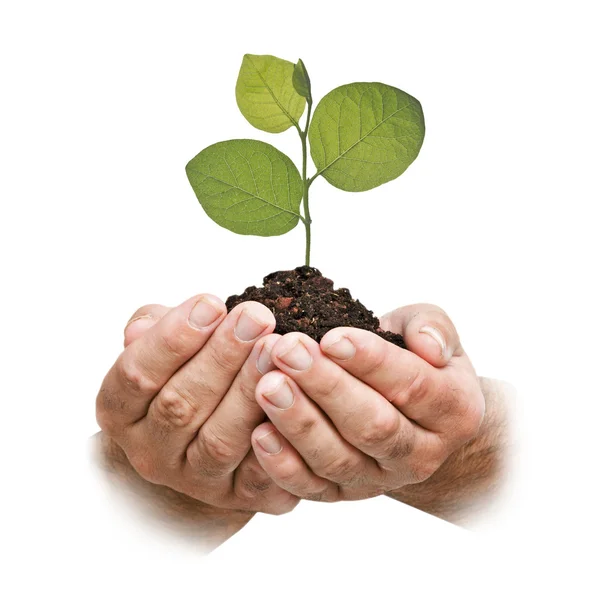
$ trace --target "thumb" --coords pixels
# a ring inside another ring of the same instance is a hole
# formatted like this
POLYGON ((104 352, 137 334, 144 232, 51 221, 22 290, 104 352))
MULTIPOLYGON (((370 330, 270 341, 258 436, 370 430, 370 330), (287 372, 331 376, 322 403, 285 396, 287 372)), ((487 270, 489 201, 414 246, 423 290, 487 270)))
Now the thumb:
POLYGON ((409 350, 436 367, 445 367, 452 357, 462 355, 463 351, 458 334, 454 325, 446 313, 439 307, 429 304, 417 304, 399 308, 383 316, 380 321, 382 329, 391 331, 402 335, 409 350))
POLYGON ((124 346, 125 348, 135 340, 144 334, 150 328, 160 320, 171 308, 166 306, 155 304, 150 304, 139 308, 131 317, 124 330, 124 346))

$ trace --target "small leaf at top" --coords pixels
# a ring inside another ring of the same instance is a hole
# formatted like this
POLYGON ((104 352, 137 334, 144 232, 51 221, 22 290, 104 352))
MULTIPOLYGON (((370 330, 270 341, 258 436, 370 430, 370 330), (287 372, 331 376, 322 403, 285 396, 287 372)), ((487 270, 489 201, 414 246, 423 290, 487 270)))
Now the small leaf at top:
POLYGON ((294 70, 294 64, 279 58, 267 55, 254 55, 246 54, 243 59, 236 86, 236 98, 239 109, 247 120, 255 127, 266 132, 277 133, 282 132, 297 124, 304 111, 306 100, 296 92, 292 81, 294 70))
POLYGON ((302 180, 296 167, 289 158, 270 144, 254 140, 230 140, 211 145, 202 151, 187 164, 186 173, 197 197, 205 212, 218 224, 238 234, 266 236, 281 235, 293 229, 300 219, 299 208, 303 192, 302 180))
POLYGON ((417 157, 424 139, 425 127, 422 109, 418 100, 399 89, 379 83, 353 83, 336 88, 325 96, 316 107, 309 131, 310 151, 318 173, 334 186, 345 191, 366 191, 399 177, 417 157))
POLYGON ((300 58, 294 67, 293 78, 293 85, 297 93, 311 101, 312 101, 311 90, 311 85, 309 75, 303 62, 300 58))

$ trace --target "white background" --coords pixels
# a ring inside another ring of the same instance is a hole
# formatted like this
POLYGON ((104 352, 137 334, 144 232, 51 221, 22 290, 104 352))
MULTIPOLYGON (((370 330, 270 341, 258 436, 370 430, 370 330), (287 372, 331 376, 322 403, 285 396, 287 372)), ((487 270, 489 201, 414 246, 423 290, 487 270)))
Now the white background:
POLYGON ((242 2, 5 2, 0 10, 0 167, 2 300, 2 541, 10 551, 0 578, 9 585, 5 592, 200 591, 220 585, 254 591, 360 591, 384 588, 411 591, 597 591, 599 389, 596 380, 599 354, 598 231, 598 40, 592 2, 504 2, 242 2), (303 229, 272 239, 236 236, 210 222, 198 204, 184 174, 185 163, 208 144, 234 137, 265 139, 299 160, 299 142, 293 130, 274 136, 253 129, 236 109, 234 86, 243 53, 267 53, 307 63, 316 99, 338 85, 356 81, 378 81, 399 87, 422 101, 428 132, 419 158, 401 178, 368 193, 346 194, 319 180, 312 186, 314 264, 378 313, 419 301, 438 303, 450 313, 479 374, 508 380, 517 387, 519 453, 503 511, 473 534, 386 499, 332 507, 305 503, 287 517, 259 519, 204 562, 196 551, 147 529, 140 520, 118 516, 89 472, 85 439, 96 430, 93 402, 102 378, 120 351, 124 323, 144 303, 176 304, 204 290, 226 297, 260 281, 266 273, 302 264, 303 229))

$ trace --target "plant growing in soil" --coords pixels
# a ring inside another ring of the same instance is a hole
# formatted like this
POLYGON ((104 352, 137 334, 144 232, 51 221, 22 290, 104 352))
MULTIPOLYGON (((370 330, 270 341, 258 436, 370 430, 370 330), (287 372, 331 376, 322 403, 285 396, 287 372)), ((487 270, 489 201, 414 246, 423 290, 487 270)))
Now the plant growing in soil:
POLYGON ((266 132, 280 133, 293 127, 298 131, 302 148, 301 174, 290 158, 270 144, 257 140, 241 139, 219 142, 204 149, 186 165, 187 177, 203 209, 218 224, 238 234, 265 236, 281 235, 290 231, 301 221, 305 229, 305 265, 292 271, 267 276, 264 280, 278 287, 287 286, 289 294, 265 296, 249 289, 240 297, 234 296, 227 301, 228 306, 239 300, 250 299, 261 300, 274 310, 280 332, 287 327, 277 316, 280 311, 299 323, 285 331, 297 329, 318 338, 326 332, 311 332, 334 310, 337 324, 364 327, 365 312, 371 315, 370 330, 377 331, 379 321, 344 289, 333 291, 333 284, 310 265, 311 253, 311 219, 309 205, 309 191, 314 181, 321 176, 335 187, 350 192, 366 191, 399 177, 417 157, 424 139, 425 126, 422 109, 418 100, 397 88, 380 83, 352 83, 335 88, 323 97, 312 114, 313 99, 310 78, 302 59, 295 64, 273 56, 246 54, 243 59, 236 86, 238 108, 251 125, 266 132), (306 307, 300 307, 295 299, 308 290, 309 284, 315 298, 321 290, 327 296, 323 311, 310 317, 306 307), (308 145, 316 171, 310 178, 307 173, 308 145), (354 304, 365 311, 348 313, 354 304), (275 281, 272 277, 282 274, 283 278, 275 281), (306 109, 304 124, 299 123, 306 109))

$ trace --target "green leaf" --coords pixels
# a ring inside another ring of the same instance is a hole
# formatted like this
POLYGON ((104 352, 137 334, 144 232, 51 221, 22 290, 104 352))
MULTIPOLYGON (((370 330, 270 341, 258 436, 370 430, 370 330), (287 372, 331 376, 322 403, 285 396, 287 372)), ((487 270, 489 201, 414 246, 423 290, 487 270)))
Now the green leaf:
POLYGON ((303 62, 300 58, 294 68, 292 81, 295 89, 298 94, 306 98, 310 101, 312 101, 311 90, 311 85, 309 75, 303 62))
POLYGON ((305 107, 306 100, 296 92, 292 80, 294 69, 294 64, 276 57, 267 55, 254 55, 246 54, 243 59, 236 86, 236 98, 239 109, 250 124, 259 129, 267 132, 276 133, 282 132, 294 125, 297 126, 305 107))
POLYGON ((218 224, 238 234, 266 236, 281 235, 293 229, 300 219, 299 206, 302 198, 303 186, 298 170, 289 158, 270 144, 254 140, 230 140, 211 145, 202 151, 187 164, 186 173, 197 197, 205 212, 218 224))
POLYGON ((316 107, 309 131, 311 156, 317 168, 317 175, 321 175, 334 186, 345 191, 366 191, 399 177, 416 158, 423 142, 425 130, 423 113, 418 100, 399 89, 379 83, 353 83, 336 88, 325 96, 316 107))

